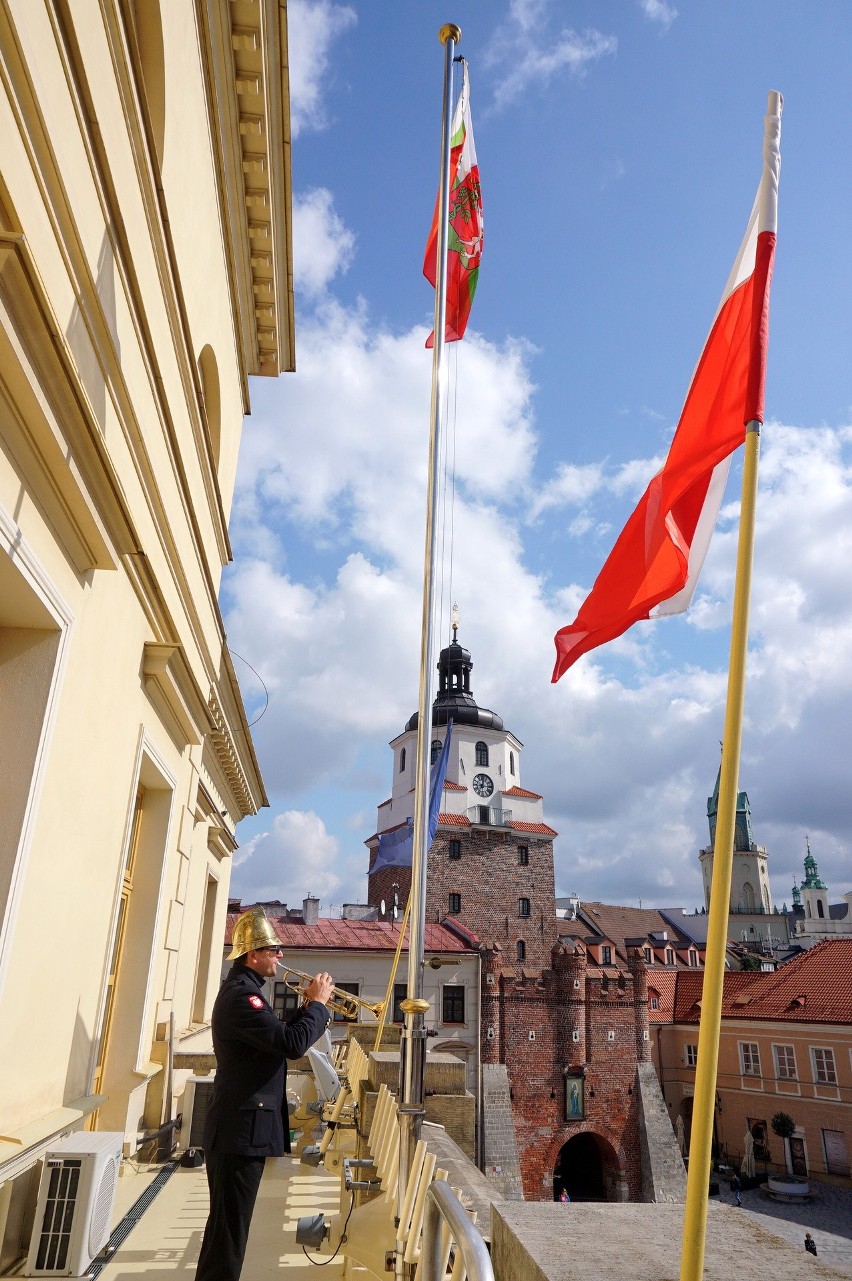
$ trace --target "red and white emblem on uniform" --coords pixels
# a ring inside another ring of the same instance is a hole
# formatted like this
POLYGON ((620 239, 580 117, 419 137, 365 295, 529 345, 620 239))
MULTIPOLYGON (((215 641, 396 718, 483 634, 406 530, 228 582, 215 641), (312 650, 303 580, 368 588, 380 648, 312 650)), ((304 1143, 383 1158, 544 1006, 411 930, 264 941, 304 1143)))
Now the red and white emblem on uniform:
POLYGON ((261 998, 255 995, 251 995, 248 999, 250 1004, 255 1008, 259 1009, 263 1008, 263 1002, 261 998))

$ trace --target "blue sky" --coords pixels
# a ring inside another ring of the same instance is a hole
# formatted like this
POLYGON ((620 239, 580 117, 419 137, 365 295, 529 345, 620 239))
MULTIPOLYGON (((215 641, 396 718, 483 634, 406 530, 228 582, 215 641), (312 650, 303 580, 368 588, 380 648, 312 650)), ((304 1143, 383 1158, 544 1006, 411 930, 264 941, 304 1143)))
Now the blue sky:
MULTIPOLYGON (((546 817, 556 829, 557 891, 589 899, 693 907, 702 902, 697 852, 708 840, 705 807, 719 765, 740 476, 736 464, 695 603, 686 617, 638 625, 622 639, 585 657, 551 687, 554 630, 572 620, 626 518, 667 449, 692 372, 747 222, 760 172, 763 111, 770 88, 784 93, 779 236, 773 292, 741 787, 749 792, 757 840, 768 847, 774 900, 781 904, 802 872, 806 836, 834 898, 851 887, 852 557, 852 271, 846 246, 852 179, 849 143, 852 18, 842 0, 810 6, 781 0, 700 3, 460 0, 456 2, 290 0, 297 373, 253 384, 233 516, 234 564, 224 576, 223 601, 231 647, 264 677, 270 703, 253 730, 272 806, 240 827, 233 892, 299 903, 307 892, 320 894, 324 913, 365 895, 366 840, 391 786, 389 743, 416 707, 430 364, 431 291, 420 272, 437 179, 443 53, 436 32, 448 18, 461 25, 484 198, 485 250, 468 336, 451 348, 452 394, 449 435, 456 461, 452 548, 444 563, 443 619, 458 600, 461 638, 474 655, 473 691, 523 742, 522 785, 544 795, 546 817)), ((251 671, 236 661, 252 717, 266 701, 251 671)))

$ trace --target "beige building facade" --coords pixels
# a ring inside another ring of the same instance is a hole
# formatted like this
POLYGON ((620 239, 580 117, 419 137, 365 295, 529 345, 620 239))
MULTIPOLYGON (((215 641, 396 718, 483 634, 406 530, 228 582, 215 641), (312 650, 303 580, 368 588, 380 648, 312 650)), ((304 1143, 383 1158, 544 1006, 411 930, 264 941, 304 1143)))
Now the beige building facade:
POLYGON ((286 5, 275 0, 4 0, 0 14, 0 663, 0 1266, 19 1252, 39 1156, 55 1137, 80 1126, 123 1132, 128 1150, 163 1119, 166 1045, 206 1019, 218 986, 235 824, 267 802, 217 602, 222 568, 232 556, 227 529, 250 375, 274 376, 294 366, 286 5))

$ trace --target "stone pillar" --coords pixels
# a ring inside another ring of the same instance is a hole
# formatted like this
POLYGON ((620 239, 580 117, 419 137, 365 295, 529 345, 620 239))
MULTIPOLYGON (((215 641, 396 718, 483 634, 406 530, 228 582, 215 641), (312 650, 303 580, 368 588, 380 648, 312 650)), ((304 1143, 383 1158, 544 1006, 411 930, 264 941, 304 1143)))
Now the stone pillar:
POLYGON ((482 1064, 497 1064, 503 1062, 503 1052, 501 1030, 500 978, 502 958, 502 950, 499 944, 493 942, 481 945, 481 1060, 482 1064))
POLYGON ((628 954, 628 965, 633 978, 633 1000, 636 1037, 637 1062, 647 1062, 651 1060, 651 1051, 649 1025, 647 967, 642 951, 631 949, 628 954))

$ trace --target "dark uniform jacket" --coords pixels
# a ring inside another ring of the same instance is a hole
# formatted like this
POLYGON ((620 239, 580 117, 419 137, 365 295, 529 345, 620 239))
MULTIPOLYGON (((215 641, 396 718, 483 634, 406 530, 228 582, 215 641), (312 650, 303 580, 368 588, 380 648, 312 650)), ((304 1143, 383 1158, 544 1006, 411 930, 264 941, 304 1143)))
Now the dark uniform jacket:
POLYGON ((330 1019, 326 1006, 312 1000, 284 1024, 278 1019, 262 993, 264 978, 238 961, 234 963, 216 999, 212 1016, 212 1034, 217 1066, 212 1097, 204 1127, 203 1148, 250 1157, 280 1156, 290 1151, 288 1109, 286 1095, 286 1059, 299 1059, 324 1032, 330 1019))

